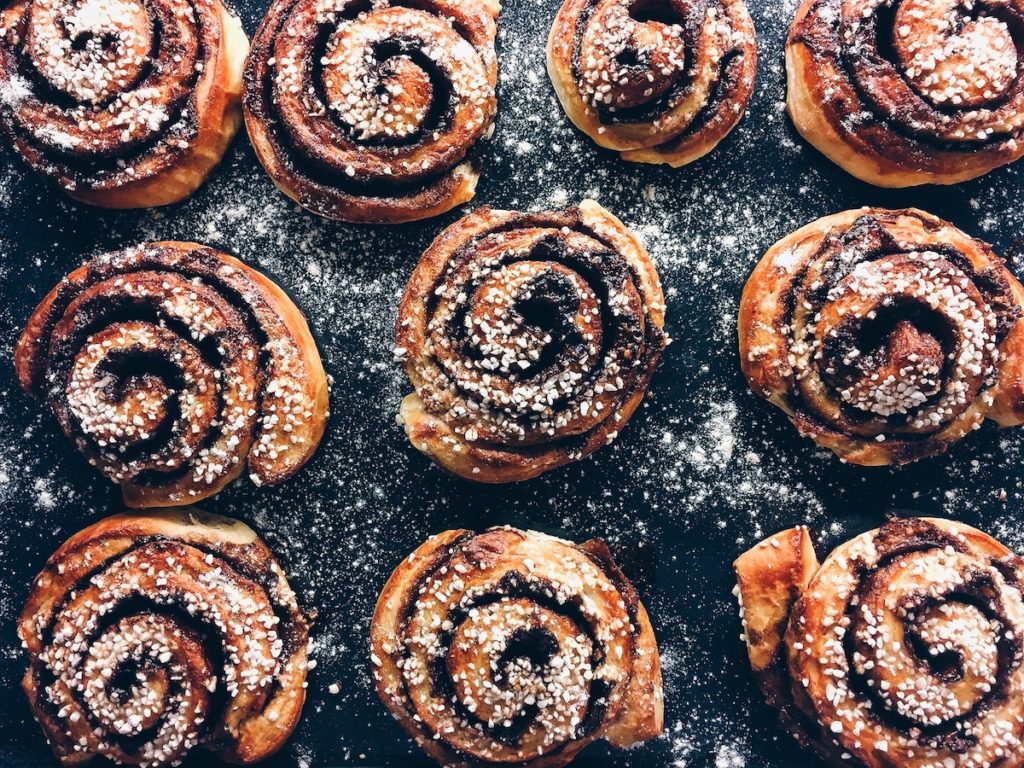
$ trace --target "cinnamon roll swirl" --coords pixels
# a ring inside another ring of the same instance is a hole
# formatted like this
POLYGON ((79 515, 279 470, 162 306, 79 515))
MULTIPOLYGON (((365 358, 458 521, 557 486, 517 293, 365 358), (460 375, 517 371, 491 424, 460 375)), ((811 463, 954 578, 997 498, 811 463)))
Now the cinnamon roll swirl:
POLYGON ((247 468, 256 484, 278 484, 295 474, 315 451, 325 429, 328 401, 326 374, 304 317, 283 291, 264 276, 230 256, 196 244, 163 241, 99 256, 67 276, 37 307, 19 341, 14 355, 20 387, 47 402, 64 431, 90 463, 122 488, 126 504, 133 507, 179 506, 216 494, 247 468))
POLYGON ((918 210, 893 211, 864 208, 823 218, 784 238, 767 252, 748 280, 741 299, 739 322, 741 365, 752 390, 784 410, 801 433, 850 462, 865 465, 902 464, 941 453, 988 418, 1005 427, 1024 424, 1024 289, 987 244, 969 237, 945 221, 918 210))
POLYGON ((280 189, 303 206, 325 217, 352 222, 393 223, 425 219, 448 211, 472 198, 481 172, 480 149, 491 133, 496 111, 496 0, 419 0, 415 3, 370 0, 275 0, 256 33, 246 70, 245 116, 248 131, 257 155, 280 189))
POLYGON ((787 108, 798 130, 815 147, 849 173, 869 183, 886 187, 905 187, 923 184, 953 184, 975 178, 1024 155, 1024 0, 804 0, 790 31, 786 48, 789 88, 787 108))
POLYGON ((753 90, 757 64, 756 35, 744 0, 700 0, 684 3, 661 0, 565 0, 551 30, 547 50, 548 70, 557 95, 572 122, 600 146, 619 151, 628 162, 664 163, 679 167, 699 159, 717 146, 742 118, 753 90))
POLYGON ((17 628, 31 663, 22 684, 32 709, 58 759, 65 765, 82 765, 95 756, 146 768, 176 765, 199 746, 232 763, 252 764, 279 750, 297 723, 305 699, 309 622, 273 555, 251 529, 236 520, 184 510, 173 512, 112 516, 76 534, 56 551, 34 583, 17 628))
POLYGON ((663 728, 663 700, 658 650, 651 624, 633 586, 615 565, 605 544, 597 540, 578 545, 536 533, 501 527, 479 535, 466 531, 450 531, 431 538, 398 566, 380 596, 371 625, 371 659, 379 696, 400 724, 429 756, 446 766, 487 766, 510 765, 553 768, 567 765, 583 747, 601 738, 619 747, 656 737, 663 728))
POLYGON ((874 768, 1019 768, 1024 765, 1024 601, 1022 594, 1023 561, 988 535, 964 525, 946 520, 894 520, 839 547, 819 567, 806 529, 798 528, 775 535, 739 558, 735 565, 750 659, 770 704, 780 711, 783 722, 803 743, 833 765, 874 768))
POLYGON ((249 44, 239 20, 218 0, 12 0, 0 14, 0 125, 21 157, 36 172, 56 183, 74 200, 110 208, 137 208, 171 204, 192 195, 219 162, 241 122, 242 71, 249 44))
POLYGON ((406 287, 396 324, 396 354, 417 391, 404 399, 399 416, 414 446, 450 472, 479 482, 498 483, 525 480, 587 456, 616 437, 643 398, 664 347, 664 300, 655 267, 642 245, 624 225, 592 200, 566 212, 520 213, 480 209, 444 231, 426 251, 406 287))

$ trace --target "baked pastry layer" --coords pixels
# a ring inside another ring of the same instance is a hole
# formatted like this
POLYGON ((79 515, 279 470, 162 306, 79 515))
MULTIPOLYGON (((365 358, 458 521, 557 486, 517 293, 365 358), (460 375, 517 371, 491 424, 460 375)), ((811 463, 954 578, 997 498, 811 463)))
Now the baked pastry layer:
POLYGON ((1024 562, 991 537, 965 525, 946 520, 896 519, 839 547, 819 567, 806 528, 797 528, 771 537, 740 557, 735 564, 750 660, 768 702, 779 711, 784 725, 831 765, 870 768, 1018 768, 1024 764, 1024 664, 1024 600, 1021 589, 1024 562))
POLYGON ((238 18, 218 0, 14 0, 0 14, 0 126, 31 169, 59 185, 71 198, 94 205, 112 208, 139 208, 165 205, 185 199, 199 187, 222 158, 241 121, 242 71, 249 44, 238 18))
POLYGON ((658 736, 663 726, 663 701, 658 651, 650 621, 632 585, 615 565, 604 542, 592 541, 579 545, 533 532, 501 527, 478 535, 466 530, 449 531, 431 538, 398 566, 379 598, 371 627, 371 661, 379 695, 394 717, 426 753, 443 765, 456 767, 510 765, 551 768, 567 765, 588 744, 602 739, 621 747, 658 736))
POLYGON ((127 505, 135 507, 179 506, 216 494, 248 467, 249 476, 258 484, 276 484, 294 475, 315 451, 326 426, 329 384, 305 318, 283 291, 263 275, 227 254, 194 243, 160 242, 101 255, 70 274, 47 295, 30 318, 15 350, 16 373, 22 389, 46 401, 66 434, 82 454, 108 478, 121 485, 127 505))
POLYGON ((866 465, 902 464, 943 452, 988 418, 1005 427, 1024 424, 1024 289, 989 246, 930 214, 911 209, 897 211, 863 208, 820 219, 784 238, 766 253, 746 283, 739 309, 740 364, 752 389, 785 411, 799 431, 851 463, 866 465))
POLYGON ((673 3, 666 0, 565 0, 550 31, 547 52, 548 70, 557 95, 571 121, 600 146, 619 151, 627 161, 666 164, 678 167, 696 160, 711 151, 740 122, 752 94, 757 66, 756 34, 744 0, 705 0, 689 3, 673 3))
POLYGON ((315 214, 350 222, 389 223, 413 221, 439 215, 473 198, 480 173, 480 150, 492 131, 496 110, 497 61, 494 47, 498 4, 492 0, 426 0, 409 4, 387 0, 370 4, 361 0, 275 0, 257 31, 246 69, 245 123, 258 157, 281 191, 315 214))
POLYGON ((53 554, 33 584, 17 628, 31 663, 22 684, 33 711, 60 762, 71 767, 101 755, 119 763, 154 768, 179 764, 194 748, 205 748, 231 763, 254 764, 281 748, 299 719, 305 696, 309 624, 272 553, 251 529, 236 520, 185 510, 109 517, 74 535, 53 554))
POLYGON ((804 0, 791 27, 786 48, 789 113, 800 133, 816 148, 855 177, 882 187, 905 187, 923 184, 953 184, 974 178, 1024 156, 1024 57, 1024 0, 903 0, 895 3, 872 0, 804 0))
POLYGON ((643 399, 664 346, 664 299, 653 263, 640 242, 623 224, 593 201, 565 212, 525 213, 480 209, 446 229, 426 251, 407 285, 396 323, 396 355, 417 390, 403 401, 399 417, 413 445, 452 473, 481 482, 498 483, 525 480, 587 456, 614 439, 643 399))

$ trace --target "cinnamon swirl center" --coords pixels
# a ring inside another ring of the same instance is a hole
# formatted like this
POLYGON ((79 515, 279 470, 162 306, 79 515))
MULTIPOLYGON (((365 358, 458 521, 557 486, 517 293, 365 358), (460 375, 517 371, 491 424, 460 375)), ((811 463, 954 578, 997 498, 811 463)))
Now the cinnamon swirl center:
POLYGON ((437 304, 428 326, 433 353, 459 394, 477 405, 462 414, 478 421, 474 429, 476 439, 498 441, 515 440, 529 443, 586 432, 606 419, 629 381, 645 344, 644 303, 626 268, 607 247, 583 233, 541 229, 493 234, 472 243, 472 250, 455 259, 451 270, 437 290, 437 304))
POLYGON ((154 32, 148 11, 143 3, 136 0, 85 0, 68 8, 66 4, 55 0, 39 0, 30 7, 26 32, 28 49, 32 62, 41 76, 54 88, 79 103, 93 105, 104 103, 139 79, 152 54, 154 32))
POLYGON ((792 298, 794 376, 803 401, 823 419, 845 431, 870 436, 881 434, 927 435, 962 417, 997 373, 998 347, 1017 314, 1005 310, 1005 287, 976 272, 964 257, 952 250, 942 252, 891 242, 883 229, 867 217, 848 230, 827 239, 809 263, 792 298))
POLYGON ((932 550, 903 556, 870 575, 862 590, 863 600, 852 610, 853 668, 870 682, 870 688, 889 712, 919 728, 934 728, 970 715, 986 700, 999 695, 1000 680, 1005 681, 1005 668, 1013 659, 1010 642, 1012 635, 999 617, 999 604, 994 585, 971 557, 954 551, 932 550), (921 590, 921 577, 927 578, 927 588, 921 590))
POLYGON ((999 100, 1008 94, 1016 79, 1019 68, 1017 47, 1012 30, 1006 21, 995 16, 978 13, 979 8, 958 0, 904 0, 897 8, 894 20, 893 44, 906 76, 921 95, 937 106, 950 105, 960 108, 977 108, 999 100), (964 10, 973 10, 977 15, 964 15, 964 10))
POLYGON ((293 7, 273 44, 273 105, 280 115, 289 143, 322 172, 329 172, 352 184, 407 184, 428 179, 457 165, 488 128, 494 112, 493 64, 454 23, 428 9, 395 5, 361 10, 353 3, 306 0, 293 7))

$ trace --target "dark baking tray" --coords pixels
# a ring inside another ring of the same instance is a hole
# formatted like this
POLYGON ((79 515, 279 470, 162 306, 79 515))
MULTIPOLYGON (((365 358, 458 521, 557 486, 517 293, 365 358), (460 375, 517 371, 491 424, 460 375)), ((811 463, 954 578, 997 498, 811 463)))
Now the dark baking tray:
MULTIPOLYGON (((377 595, 393 565, 431 533, 451 527, 483 528, 505 522, 581 538, 604 536, 645 598, 660 640, 666 686, 667 729, 663 738, 627 752, 587 749, 576 766, 775 768, 812 765, 775 727, 748 674, 733 597, 730 561, 758 537, 800 522, 816 525, 824 552, 841 540, 875 525, 894 507, 950 516, 984 527, 1018 549, 1024 544, 1022 467, 1024 431, 1003 433, 986 426, 945 457, 899 471, 845 467, 799 438, 779 413, 748 392, 738 371, 734 316, 743 282, 762 252, 781 236, 816 217, 859 205, 920 206, 993 243, 1020 276, 1024 163, 957 188, 886 191, 860 185, 800 141, 784 114, 783 40, 796 0, 752 0, 761 56, 756 94, 741 127, 710 156, 684 170, 636 166, 598 149, 571 127, 556 103, 544 69, 543 47, 556 0, 507 0, 500 24, 501 111, 476 203, 512 208, 561 207, 592 195, 644 235, 661 272, 667 295, 669 346, 647 401, 614 445, 591 460, 518 487, 480 487, 443 475, 409 447, 393 416, 408 384, 393 363, 391 329, 400 292, 422 249, 457 213, 417 225, 392 228, 351 226, 324 221, 298 210, 274 189, 241 136, 207 186, 187 203, 154 212, 104 212, 64 201, 4 153, 0 183, 0 345, 0 692, 0 765, 56 765, 16 686, 25 664, 13 627, 30 582, 50 553, 72 532, 118 508, 119 494, 83 463, 40 407, 15 389, 10 362, 12 347, 32 306, 60 277, 91 254, 148 239, 194 239, 231 251, 276 279, 308 314, 334 384, 330 429, 316 457, 302 474, 282 487, 258 489, 242 481, 204 506, 252 523, 279 553, 306 603, 318 608, 316 668, 310 673, 309 698, 300 727, 273 766, 428 766, 392 722, 372 691, 366 657, 367 624, 377 595)), ((247 31, 254 31, 267 0, 254 0, 241 9, 247 31)), ((212 759, 200 754, 190 765, 210 765, 212 759)))

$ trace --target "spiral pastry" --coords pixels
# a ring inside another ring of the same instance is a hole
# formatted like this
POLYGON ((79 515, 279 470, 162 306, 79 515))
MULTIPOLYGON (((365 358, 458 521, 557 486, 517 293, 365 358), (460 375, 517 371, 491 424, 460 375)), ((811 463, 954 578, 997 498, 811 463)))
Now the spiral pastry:
POLYGON ((775 535, 740 557, 735 564, 750 660, 770 704, 780 711, 783 723, 806 745, 833 765, 874 768, 1019 768, 1024 765, 1024 601, 1022 594, 1023 561, 985 533, 952 521, 909 519, 894 520, 839 547, 819 567, 806 529, 798 528, 775 535))
POLYGON ((741 120, 752 93, 757 67, 756 35, 744 0, 699 0, 684 3, 665 0, 565 0, 550 32, 547 53, 549 74, 562 106, 574 124, 600 146, 619 151, 627 161, 684 166, 712 151, 741 120))
POLYGON ((917 210, 891 211, 865 208, 823 218, 783 239, 767 252, 747 282, 741 301, 739 319, 741 365, 752 389, 785 411, 800 433, 849 462, 865 465, 902 464, 941 453, 988 418, 1006 427, 1024 424, 1024 322, 1020 321, 1024 289, 990 248, 936 217, 917 210))
POLYGON ((198 745, 233 763, 254 763, 278 750, 295 727, 304 702, 309 623, 274 556, 253 531, 239 521, 189 510, 110 517, 74 535, 56 551, 34 583, 17 628, 31 663, 22 683, 33 712, 62 765, 80 765, 100 755, 122 764, 151 768, 178 764, 198 745))
POLYGON ((218 0, 14 0, 0 14, 0 125, 31 169, 59 185, 70 197, 89 204, 113 208, 151 207, 177 202, 192 194, 220 161, 241 122, 242 71, 249 43, 238 19, 218 0))
POLYGON ((313 455, 326 427, 328 386, 320 358, 304 317, 279 287, 233 257, 196 244, 166 242, 149 244, 97 257, 72 273, 50 292, 33 314, 15 349, 16 372, 22 389, 47 401, 68 438, 107 478, 121 485, 127 505, 134 507, 177 506, 215 495, 247 468, 256 484, 276 484, 292 476, 313 455))
POLYGON ((490 137, 496 112, 496 0, 425 0, 409 3, 386 0, 275 0, 256 34, 246 70, 245 122, 257 155, 280 189, 303 206, 325 217, 352 222, 393 223, 420 220, 443 213, 473 198, 481 169, 479 154, 482 142, 490 137))
POLYGON ((588 455, 612 441, 641 402, 665 345, 663 296, 654 265, 636 237, 613 216, 591 200, 567 212, 521 213, 481 209, 445 230, 426 251, 408 283, 396 323, 396 355, 417 390, 403 401, 399 418, 414 446, 452 473, 481 482, 498 483, 525 480, 588 455))
POLYGON ((954 184, 983 175, 1024 155, 1024 4, 1024 0, 804 0, 790 31, 786 48, 789 112, 800 133, 815 147, 849 173, 869 183, 886 187, 905 187, 923 184, 954 184))
POLYGON ((553 768, 567 765, 582 748, 601 738, 619 747, 656 737, 663 728, 663 701, 658 650, 649 618, 634 589, 613 562, 607 546, 599 540, 579 545, 537 533, 500 527, 479 535, 461 529, 430 538, 395 570, 378 601, 371 627, 371 659, 379 696, 397 720, 424 751, 444 766, 475 767, 506 765, 553 768))

